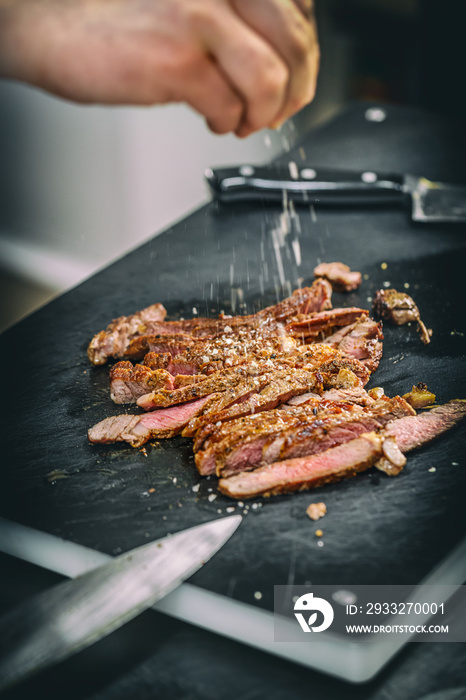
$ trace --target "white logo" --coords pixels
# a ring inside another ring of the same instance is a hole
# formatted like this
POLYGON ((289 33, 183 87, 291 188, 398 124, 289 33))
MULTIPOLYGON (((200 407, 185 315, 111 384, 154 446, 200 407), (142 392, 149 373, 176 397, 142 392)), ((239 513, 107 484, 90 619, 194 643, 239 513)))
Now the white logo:
POLYGON ((294 606, 294 611, 299 611, 312 612, 307 621, 301 612, 295 612, 295 616, 304 632, 320 632, 326 630, 332 624, 334 617, 334 612, 332 607, 329 602, 322 598, 314 597, 313 593, 306 593, 298 598, 294 606), (318 626, 313 626, 318 616, 316 611, 321 612, 323 616, 323 622, 318 626))

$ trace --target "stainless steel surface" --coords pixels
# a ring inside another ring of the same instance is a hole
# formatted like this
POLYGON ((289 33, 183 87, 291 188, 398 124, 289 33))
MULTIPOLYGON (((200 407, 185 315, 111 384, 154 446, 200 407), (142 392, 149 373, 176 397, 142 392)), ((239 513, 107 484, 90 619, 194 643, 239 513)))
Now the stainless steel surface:
POLYGON ((231 536, 241 522, 241 516, 235 515, 197 526, 135 549, 114 559, 110 562, 75 579, 63 583, 36 596, 0 619, 0 691, 34 672, 66 658, 110 633, 165 596, 201 567, 231 536))
POLYGON ((438 182, 433 182, 425 178, 405 175, 405 191, 412 195, 412 219, 420 222, 466 222, 466 187, 438 182))

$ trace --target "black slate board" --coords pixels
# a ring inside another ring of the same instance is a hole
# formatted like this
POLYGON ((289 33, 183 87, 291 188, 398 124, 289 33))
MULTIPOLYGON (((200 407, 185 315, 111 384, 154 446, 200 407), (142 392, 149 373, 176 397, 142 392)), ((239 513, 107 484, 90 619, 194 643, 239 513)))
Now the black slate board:
MULTIPOLYGON (((277 223, 281 208, 249 204, 227 208, 211 203, 2 334, 0 344, 4 370, 2 400, 3 429, 0 515, 108 553, 118 553, 171 532, 226 514, 226 507, 237 506, 221 495, 209 502, 208 495, 216 492, 215 479, 200 479, 194 469, 190 441, 180 438, 155 443, 144 452, 123 446, 95 447, 87 443, 86 430, 103 417, 122 411, 108 399, 107 368, 91 368, 85 355, 88 340, 114 317, 130 313, 158 300, 166 305, 170 318, 191 316, 193 307, 202 315, 232 311, 251 311, 277 300, 277 269, 269 232, 277 223), (191 490, 201 480, 199 492, 191 490)), ((466 489, 464 428, 459 427, 433 444, 411 455, 403 473, 394 480, 372 471, 345 482, 306 493, 253 501, 238 532, 211 563, 190 580, 196 585, 271 610, 274 583, 417 583, 465 536, 466 524, 461 517, 466 489), (314 524, 305 515, 306 506, 315 499, 326 501, 328 513, 322 523, 324 547, 318 547, 314 524)), ((435 329, 431 345, 423 346, 414 327, 385 328, 384 358, 370 385, 382 385, 388 394, 404 393, 417 381, 425 381, 441 402, 466 396, 463 290, 466 226, 412 224, 405 210, 317 210, 317 222, 308 208, 299 209, 303 285, 310 282, 317 261, 342 260, 365 275, 361 289, 349 295, 334 295, 334 305, 367 305, 375 290, 387 283, 401 290, 407 282, 428 327, 435 329)), ((379 124, 365 120, 366 105, 357 105, 311 134, 281 160, 301 160, 303 155, 315 165, 370 170, 411 172, 442 181, 462 181, 465 149, 459 128, 428 115, 390 106, 387 120, 379 124)), ((285 261, 293 275, 296 268, 285 261)))

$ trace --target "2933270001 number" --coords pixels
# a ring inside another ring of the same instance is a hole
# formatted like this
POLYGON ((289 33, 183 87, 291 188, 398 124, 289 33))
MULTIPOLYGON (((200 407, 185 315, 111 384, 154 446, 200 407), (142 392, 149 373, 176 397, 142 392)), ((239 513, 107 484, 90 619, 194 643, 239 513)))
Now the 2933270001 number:
POLYGON ((438 613, 444 614, 444 603, 436 604, 438 603, 402 602, 394 602, 390 603, 386 602, 382 603, 378 602, 373 603, 371 602, 366 604, 366 608, 365 613, 369 615, 394 615, 399 614, 430 615, 434 615, 438 613))

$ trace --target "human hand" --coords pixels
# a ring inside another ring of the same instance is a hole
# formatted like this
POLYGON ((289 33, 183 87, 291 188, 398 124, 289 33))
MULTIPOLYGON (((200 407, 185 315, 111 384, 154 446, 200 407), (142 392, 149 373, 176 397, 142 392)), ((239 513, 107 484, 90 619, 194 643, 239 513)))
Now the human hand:
POLYGON ((217 133, 233 132, 243 137, 259 129, 280 124, 310 101, 314 97, 319 61, 319 49, 312 0, 0 0, 0 75, 23 81, 70 100, 83 103, 148 105, 184 101, 204 116, 210 129, 217 133))

